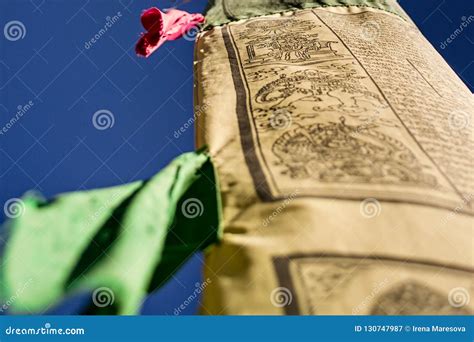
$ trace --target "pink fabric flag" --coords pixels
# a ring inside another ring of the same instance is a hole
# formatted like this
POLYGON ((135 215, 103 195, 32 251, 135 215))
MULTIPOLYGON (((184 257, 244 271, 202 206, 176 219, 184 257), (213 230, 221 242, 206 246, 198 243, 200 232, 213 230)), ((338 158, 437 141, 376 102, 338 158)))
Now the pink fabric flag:
POLYGON ((141 18, 142 25, 148 31, 142 35, 136 46, 136 52, 138 55, 148 57, 166 41, 178 39, 191 29, 197 26, 205 21, 204 16, 198 13, 191 14, 187 12, 175 9, 171 9, 166 12, 162 12, 157 8, 153 7, 143 12, 141 18))

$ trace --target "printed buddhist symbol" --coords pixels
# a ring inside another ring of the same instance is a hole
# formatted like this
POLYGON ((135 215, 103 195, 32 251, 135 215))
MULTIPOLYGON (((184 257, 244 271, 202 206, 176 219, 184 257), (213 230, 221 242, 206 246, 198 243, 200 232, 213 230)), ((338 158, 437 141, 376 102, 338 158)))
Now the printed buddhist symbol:
POLYGON ((380 132, 362 127, 347 125, 342 116, 339 123, 332 123, 316 124, 298 128, 283 134, 273 144, 272 151, 287 169, 283 172, 292 178, 307 178, 311 177, 323 182, 372 183, 388 184, 409 183, 434 187, 437 179, 431 175, 424 173, 422 167, 412 152, 400 142, 380 132))
POLYGON ((275 20, 257 21, 246 24, 246 30, 240 34, 240 38, 246 39, 246 49, 248 59, 245 61, 247 65, 258 65, 282 61, 292 63, 306 62, 308 61, 312 62, 323 59, 333 58, 339 56, 333 45, 338 43, 337 41, 325 40, 321 40, 316 33, 306 33, 307 31, 315 28, 318 26, 310 21, 297 21, 294 19, 277 19, 275 20))

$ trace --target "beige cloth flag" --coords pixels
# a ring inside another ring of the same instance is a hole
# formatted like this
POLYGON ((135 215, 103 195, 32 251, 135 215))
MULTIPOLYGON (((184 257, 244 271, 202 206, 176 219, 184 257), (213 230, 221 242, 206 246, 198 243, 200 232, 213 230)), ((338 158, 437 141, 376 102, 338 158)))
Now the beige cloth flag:
POLYGON ((206 254, 205 278, 209 279, 202 306, 203 314, 428 314, 472 314, 474 305, 473 262, 473 136, 472 129, 474 100, 471 93, 395 2, 379 1, 397 11, 371 5, 320 6, 301 1, 300 8, 276 12, 264 7, 271 1, 250 1, 248 5, 269 13, 256 16, 235 13, 238 0, 219 0, 208 13, 229 19, 202 32, 197 40, 195 70, 195 101, 205 112, 197 117, 197 146, 208 145, 219 180, 223 204, 223 240, 206 254))

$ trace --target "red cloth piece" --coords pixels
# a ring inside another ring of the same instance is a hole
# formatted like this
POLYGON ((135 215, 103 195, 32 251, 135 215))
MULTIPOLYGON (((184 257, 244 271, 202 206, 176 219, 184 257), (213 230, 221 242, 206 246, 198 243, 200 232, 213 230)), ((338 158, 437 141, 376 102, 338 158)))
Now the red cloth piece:
POLYGON ((148 57, 166 41, 169 40, 175 40, 179 38, 192 28, 205 21, 204 16, 198 13, 193 14, 183 11, 175 9, 171 9, 166 12, 162 12, 157 8, 153 7, 143 12, 141 18, 142 24, 147 31, 147 32, 143 34, 136 45, 136 52, 138 55, 148 57))

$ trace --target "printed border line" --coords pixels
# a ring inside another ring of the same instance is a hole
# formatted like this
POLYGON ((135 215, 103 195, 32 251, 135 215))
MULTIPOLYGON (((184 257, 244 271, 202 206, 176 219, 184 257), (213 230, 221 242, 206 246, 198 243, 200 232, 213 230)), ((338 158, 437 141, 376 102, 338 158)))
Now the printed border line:
MULTIPOLYGON (((287 197, 281 194, 276 196, 272 194, 268 181, 261 164, 257 156, 256 149, 259 148, 262 154, 261 147, 256 145, 252 134, 253 130, 250 122, 248 109, 246 104, 248 100, 247 88, 240 70, 242 66, 240 58, 237 48, 232 41, 231 24, 222 28, 222 35, 229 59, 230 68, 236 92, 236 110, 240 134, 240 138, 245 160, 253 181, 258 197, 264 202, 271 202, 281 200, 287 197)), ((388 198, 384 197, 379 200, 386 202, 412 204, 452 211, 460 203, 453 203, 452 205, 435 203, 419 200, 388 198)), ((338 35, 322 20, 317 15, 313 10, 309 11, 316 16, 340 41, 368 75, 396 116, 400 120, 410 136, 413 136, 398 116, 384 94, 364 67, 338 35)), ((304 194, 296 196, 298 198, 323 198, 359 201, 367 196, 354 197, 354 196, 304 194)), ((463 202, 462 196, 447 178, 444 173, 440 171, 441 174, 456 191, 456 193, 463 202)), ((420 146, 421 150, 438 170, 439 168, 420 146)), ((460 213, 472 216, 474 215, 472 211, 461 210, 460 213)), ((417 145, 419 146, 418 141, 413 138, 417 145)), ((273 178, 273 173, 269 171, 270 174, 273 178)), ((366 192, 370 192, 369 188, 366 192)))
POLYGON ((365 67, 354 54, 351 50, 338 34, 320 17, 316 14, 314 10, 310 11, 335 35, 346 48, 371 80, 385 100, 406 131, 417 145, 419 148, 431 162, 439 172, 451 186, 462 202, 464 199, 462 192, 455 186, 451 180, 427 152, 409 129, 401 118, 380 87, 375 81, 365 67))
MULTIPOLYGON (((242 80, 247 96, 245 103, 244 101, 246 112, 245 117, 250 123, 250 135, 255 135, 255 144, 254 148, 257 152, 255 162, 262 171, 264 181, 267 188, 267 195, 275 201, 275 196, 273 195, 271 185, 277 194, 282 192, 277 181, 276 180, 272 171, 268 164, 260 141, 260 137, 257 130, 251 129, 257 127, 256 121, 253 115, 254 112, 252 100, 252 94, 250 90, 249 83, 246 74, 246 69, 249 67, 244 67, 243 63, 240 57, 236 42, 231 29, 229 29, 229 36, 233 47, 236 54, 240 73, 239 74, 242 80), (260 154, 260 160, 258 155, 258 154, 260 154), (267 178, 268 175, 270 179, 267 178), (264 172, 267 171, 267 174, 264 172)), ((261 180, 256 186, 263 183, 261 180)))
POLYGON ((238 64, 240 61, 230 39, 230 25, 226 25, 222 32, 225 45, 229 58, 232 76, 236 92, 236 109, 240 134, 240 138, 244 156, 259 197, 264 201, 270 201, 274 200, 269 187, 267 180, 258 160, 255 149, 256 149, 252 135, 252 130, 248 116, 248 112, 246 106, 247 99, 246 88, 244 84, 243 79, 240 74, 240 69, 238 64))
POLYGON ((473 268, 452 264, 446 264, 435 262, 431 260, 419 258, 413 259, 408 259, 385 255, 372 255, 332 253, 297 253, 284 256, 274 256, 272 259, 279 285, 287 288, 292 293, 292 301, 284 308, 286 315, 300 315, 297 293, 296 292, 294 283, 290 273, 290 263, 295 260, 299 259, 322 258, 329 258, 352 259, 376 261, 379 260, 391 262, 405 263, 437 268, 446 269, 455 272, 474 273, 474 269, 473 268))

